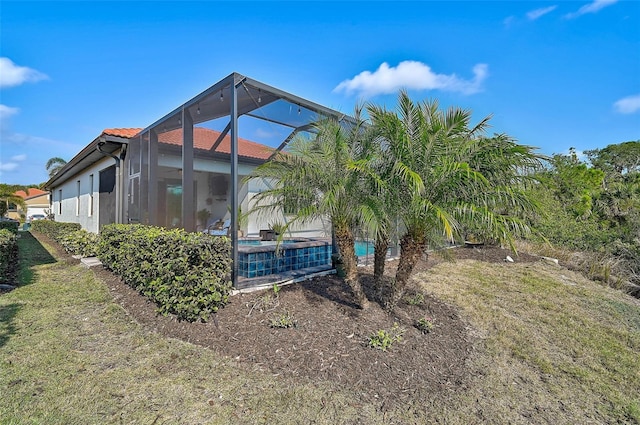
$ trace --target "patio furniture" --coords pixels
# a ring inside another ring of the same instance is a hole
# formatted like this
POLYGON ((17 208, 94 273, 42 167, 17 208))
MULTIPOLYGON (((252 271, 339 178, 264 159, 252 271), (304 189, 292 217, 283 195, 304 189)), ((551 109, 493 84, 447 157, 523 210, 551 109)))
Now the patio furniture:
POLYGON ((229 230, 231 223, 231 219, 227 219, 223 221, 219 220, 213 224, 207 227, 203 232, 211 235, 218 236, 229 236, 229 230))

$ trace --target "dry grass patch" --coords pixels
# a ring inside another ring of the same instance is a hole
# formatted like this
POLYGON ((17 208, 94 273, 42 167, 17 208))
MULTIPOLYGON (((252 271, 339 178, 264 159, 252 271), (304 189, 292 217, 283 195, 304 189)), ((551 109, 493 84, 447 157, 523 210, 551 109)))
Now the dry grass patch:
POLYGON ((478 373, 468 392, 458 399, 454 419, 444 422, 471 423, 485 420, 507 423, 640 423, 640 369, 637 362, 640 357, 640 305, 638 301, 618 291, 598 285, 571 271, 542 263, 528 264, 490 264, 466 260, 454 264, 444 263, 415 277, 427 291, 460 307, 482 336, 486 350, 474 360, 478 373))
POLYGON ((640 287, 638 283, 640 277, 635 270, 638 267, 630 267, 629 262, 603 252, 586 252, 574 251, 561 247, 554 246, 548 243, 535 243, 521 240, 517 242, 518 250, 540 256, 548 257, 557 259, 561 265, 572 270, 580 272, 590 279, 598 281, 613 288, 620 289, 633 295, 637 298, 640 298, 640 287))

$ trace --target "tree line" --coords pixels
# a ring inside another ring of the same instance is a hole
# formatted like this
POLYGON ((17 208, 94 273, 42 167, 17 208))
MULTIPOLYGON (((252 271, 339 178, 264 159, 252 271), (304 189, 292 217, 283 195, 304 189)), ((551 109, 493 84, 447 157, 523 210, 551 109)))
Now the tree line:
MULTIPOLYGON (((20 206, 22 209, 26 209, 26 205, 23 198, 17 195, 16 192, 21 191, 25 191, 27 194, 29 188, 36 188, 43 189, 45 182, 38 184, 31 184, 25 185, 0 183, 0 217, 3 217, 12 205, 20 206)), ((48 160, 45 167, 50 178, 59 172, 67 163, 63 158, 57 157, 53 157, 48 160)))
POLYGON ((640 140, 609 145, 604 148, 585 151, 585 158, 580 160, 574 148, 567 154, 556 154, 548 161, 547 166, 536 174, 539 184, 531 188, 531 194, 543 207, 543 213, 531 219, 532 224, 540 234, 554 244, 578 251, 596 252, 613 257, 622 263, 630 281, 640 284, 640 140))

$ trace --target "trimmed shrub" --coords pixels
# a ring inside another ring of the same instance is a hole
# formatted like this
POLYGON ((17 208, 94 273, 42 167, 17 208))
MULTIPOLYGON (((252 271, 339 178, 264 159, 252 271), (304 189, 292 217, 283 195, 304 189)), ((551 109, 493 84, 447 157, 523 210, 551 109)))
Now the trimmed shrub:
POLYGON ((103 264, 121 277, 126 283, 154 301, 158 306, 158 311, 162 314, 175 314, 179 320, 196 321, 207 321, 211 315, 227 303, 232 284, 230 278, 231 264, 229 239, 198 233, 189 233, 180 229, 170 230, 158 227, 140 225, 111 224, 102 227, 98 247, 98 255, 103 264))
POLYGON ((81 225, 78 223, 57 222, 48 220, 38 220, 31 223, 31 230, 45 235, 57 242, 60 243, 62 237, 71 232, 81 230, 81 225))
POLYGON ((0 230, 5 229, 10 230, 10 231, 15 233, 18 231, 19 223, 14 221, 0 221, 0 230))
POLYGON ((75 255, 80 255, 83 257, 91 257, 97 255, 97 249, 100 238, 99 235, 83 230, 77 230, 66 233, 63 233, 58 241, 64 248, 68 252, 75 255))
POLYGON ((12 270, 17 266, 18 256, 17 237, 15 232, 6 228, 0 228, 0 283, 14 283, 12 282, 8 282, 9 277, 13 275, 12 270))

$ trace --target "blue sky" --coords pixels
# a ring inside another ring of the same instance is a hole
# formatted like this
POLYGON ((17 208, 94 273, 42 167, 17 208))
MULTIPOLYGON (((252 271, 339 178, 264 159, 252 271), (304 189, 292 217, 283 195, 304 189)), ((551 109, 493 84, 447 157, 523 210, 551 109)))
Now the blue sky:
POLYGON ((438 99, 443 107, 454 105, 472 110, 475 121, 492 114, 492 132, 509 134, 522 143, 539 147, 543 154, 566 153, 571 146, 581 151, 640 138, 640 1, 598 0, 594 1, 306 2, 56 2, 2 1, 0 13, 0 183, 31 184, 48 180, 44 165, 54 155, 69 160, 107 127, 146 127, 233 71, 349 114, 357 102, 364 100, 393 107, 399 88, 407 88, 413 100, 438 99))

